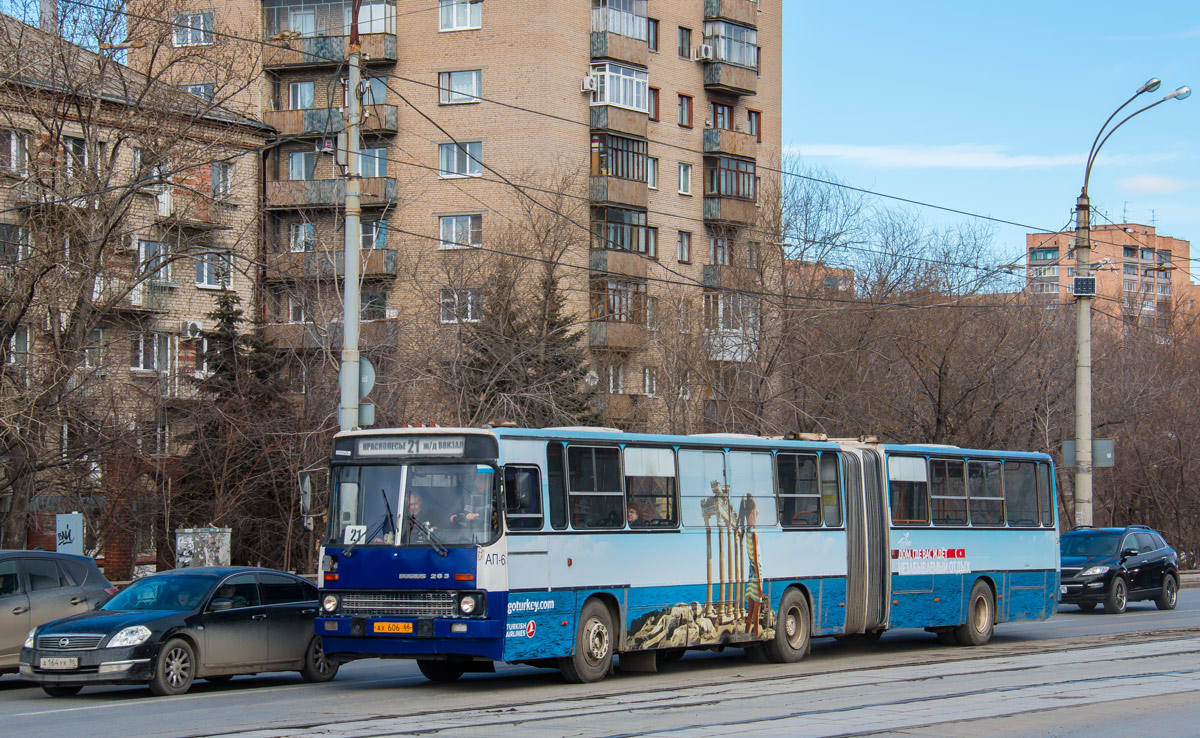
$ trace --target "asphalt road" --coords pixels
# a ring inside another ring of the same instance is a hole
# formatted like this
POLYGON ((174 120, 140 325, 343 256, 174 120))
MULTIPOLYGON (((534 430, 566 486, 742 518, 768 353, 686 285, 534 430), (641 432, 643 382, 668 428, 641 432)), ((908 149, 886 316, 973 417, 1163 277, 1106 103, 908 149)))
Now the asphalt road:
POLYGON ((425 735, 459 736, 668 735, 672 736, 749 735, 1123 735, 1143 731, 1146 719, 1173 735, 1196 734, 1200 719, 1194 692, 1200 687, 1200 611, 1200 589, 1182 590, 1178 610, 1162 613, 1151 603, 1135 603, 1121 617, 1066 608, 1047 622, 999 625, 991 644, 977 649, 946 647, 921 630, 888 632, 878 643, 855 645, 817 639, 812 654, 798 665, 750 664, 738 650, 691 654, 655 675, 618 674, 597 685, 565 685, 556 671, 502 666, 496 674, 470 675, 454 685, 434 685, 424 680, 411 662, 370 660, 345 665, 334 683, 308 686, 292 674, 241 677, 220 686, 199 682, 189 695, 155 699, 142 687, 92 687, 71 698, 52 698, 11 676, 0 678, 0 719, 4 734, 32 738, 71 736, 105 738, 153 735, 168 738, 219 735, 253 738, 425 735))

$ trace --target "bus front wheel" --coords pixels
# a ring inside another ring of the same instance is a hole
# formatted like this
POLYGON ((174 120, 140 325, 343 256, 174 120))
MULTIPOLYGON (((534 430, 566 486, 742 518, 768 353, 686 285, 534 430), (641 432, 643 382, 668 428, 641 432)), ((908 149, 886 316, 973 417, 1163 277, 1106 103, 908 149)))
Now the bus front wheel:
POLYGON ((771 663, 791 663, 800 661, 808 653, 811 636, 811 616, 808 601, 799 590, 789 589, 783 595, 779 609, 780 615, 776 625, 774 639, 763 643, 763 652, 771 663))
POLYGON ((995 618, 995 606, 991 589, 984 581, 977 581, 972 588, 968 602, 967 615, 967 622, 960 625, 953 631, 959 644, 965 646, 980 646, 986 644, 990 639, 994 630, 995 618))
POLYGON ((435 660, 418 660, 417 664, 421 674, 431 681, 441 683, 457 681, 466 671, 463 665, 455 662, 435 660))
POLYGON ((608 609, 599 601, 593 600, 586 603, 581 613, 576 645, 574 654, 560 660, 560 668, 566 681, 573 683, 588 683, 597 682, 605 678, 612 666, 614 641, 611 619, 608 609))

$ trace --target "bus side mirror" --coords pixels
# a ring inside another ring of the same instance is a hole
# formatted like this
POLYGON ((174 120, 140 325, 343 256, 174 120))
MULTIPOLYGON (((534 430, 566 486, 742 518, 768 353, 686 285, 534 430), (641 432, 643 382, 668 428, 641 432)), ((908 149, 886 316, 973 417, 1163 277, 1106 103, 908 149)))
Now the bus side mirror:
POLYGON ((315 480, 312 472, 301 470, 298 474, 299 494, 299 504, 304 530, 313 530, 314 525, 313 518, 321 513, 314 509, 313 494, 315 480))

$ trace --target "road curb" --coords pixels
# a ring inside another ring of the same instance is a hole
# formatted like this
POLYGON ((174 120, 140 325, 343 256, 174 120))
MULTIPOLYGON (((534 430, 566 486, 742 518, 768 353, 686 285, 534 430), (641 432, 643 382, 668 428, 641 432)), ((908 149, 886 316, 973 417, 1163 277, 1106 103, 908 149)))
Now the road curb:
POLYGON ((1180 581, 1179 583, 1181 588, 1200 588, 1200 571, 1191 570, 1189 571, 1180 571, 1180 581))

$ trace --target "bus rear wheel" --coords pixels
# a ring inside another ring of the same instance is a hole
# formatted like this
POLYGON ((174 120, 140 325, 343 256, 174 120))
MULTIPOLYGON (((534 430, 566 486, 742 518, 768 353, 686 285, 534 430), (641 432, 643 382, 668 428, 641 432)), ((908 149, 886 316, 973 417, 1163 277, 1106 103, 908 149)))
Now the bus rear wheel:
POLYGON ((581 613, 576 645, 574 654, 560 660, 560 668, 565 680, 571 683, 588 683, 597 682, 605 678, 612 666, 614 642, 611 618, 608 610, 600 601, 592 600, 585 604, 581 613))
POLYGON ((980 646, 986 644, 993 634, 995 621, 995 606, 991 589, 984 581, 977 581, 972 588, 968 602, 967 615, 967 622, 960 625, 953 631, 956 638, 960 645, 967 646, 980 646))
POLYGON ((417 664, 421 674, 431 681, 443 683, 457 681, 465 672, 465 667, 461 664, 448 661, 426 660, 418 660, 417 664))
POLYGON ((807 600, 799 590, 789 589, 783 595, 779 610, 780 614, 775 630, 775 637, 763 644, 763 652, 771 663, 793 663, 802 660, 809 650, 811 635, 811 615, 807 600))

